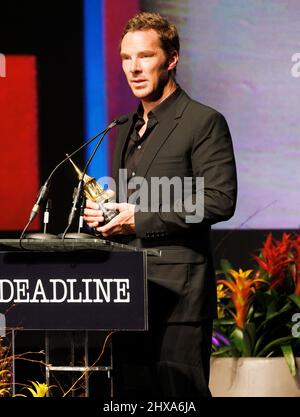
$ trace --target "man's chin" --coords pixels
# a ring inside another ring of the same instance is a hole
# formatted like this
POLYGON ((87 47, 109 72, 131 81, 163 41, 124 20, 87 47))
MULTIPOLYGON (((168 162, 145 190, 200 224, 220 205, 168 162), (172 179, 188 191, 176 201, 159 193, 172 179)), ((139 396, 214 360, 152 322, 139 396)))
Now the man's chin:
POLYGON ((149 92, 145 89, 137 88, 133 88, 132 91, 135 96, 136 97, 140 99, 146 98, 149 94, 149 92))

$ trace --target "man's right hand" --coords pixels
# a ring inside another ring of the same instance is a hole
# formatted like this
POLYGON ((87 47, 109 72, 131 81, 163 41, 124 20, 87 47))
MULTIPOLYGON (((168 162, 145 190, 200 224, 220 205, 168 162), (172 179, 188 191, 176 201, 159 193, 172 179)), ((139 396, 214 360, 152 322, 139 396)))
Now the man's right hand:
POLYGON ((98 227, 98 226, 104 222, 104 218, 103 213, 100 209, 99 211, 99 206, 98 204, 87 199, 86 202, 86 207, 84 210, 84 219, 89 227, 94 228, 98 227))

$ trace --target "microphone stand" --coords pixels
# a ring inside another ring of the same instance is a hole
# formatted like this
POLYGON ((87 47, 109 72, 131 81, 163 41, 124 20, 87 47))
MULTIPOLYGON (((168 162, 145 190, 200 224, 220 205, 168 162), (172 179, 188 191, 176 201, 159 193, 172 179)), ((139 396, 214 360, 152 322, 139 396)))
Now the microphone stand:
POLYGON ((79 234, 82 228, 83 228, 83 224, 84 210, 86 203, 86 199, 83 195, 80 208, 80 214, 78 224, 78 232, 79 234))
MULTIPOLYGON (((100 144, 105 135, 110 129, 119 124, 123 124, 128 120, 128 116, 123 116, 118 119, 114 119, 110 124, 110 125, 90 139, 70 154, 54 167, 47 179, 40 189, 35 203, 32 209, 30 214, 29 219, 22 232, 19 239, 19 244, 22 249, 26 249, 22 244, 22 240, 28 235, 24 235, 38 213, 40 206, 46 198, 48 194, 50 186, 50 181, 55 172, 67 161, 73 156, 101 135, 99 143, 92 155, 92 157, 100 144)), ((73 202, 72 213, 73 211, 72 218, 77 210, 77 206, 80 196, 80 191, 77 195, 77 199, 73 202)), ((40 238, 40 233, 33 233, 27 236, 31 239, 35 237, 40 238)), ((83 175, 80 182, 80 189, 82 185, 84 175, 83 175)), ((91 160, 91 157, 86 165, 85 172, 91 160)), ((64 233, 64 236, 71 224, 70 221, 68 226, 64 233)), ((52 237, 56 235, 52 235, 52 237)))
MULTIPOLYGON (((81 232, 81 230, 83 227, 83 218, 86 199, 83 195, 82 199, 81 197, 80 213, 78 221, 78 227, 77 232, 71 233, 73 232, 60 234, 57 236, 63 240, 66 239, 92 239, 96 237, 92 235, 87 233, 81 232)), ((74 192, 78 191, 75 187, 74 192)), ((69 226, 69 224, 67 228, 66 230, 68 230, 69 226)))
POLYGON ((33 239, 46 240, 59 239, 58 236, 53 234, 47 233, 47 226, 49 222, 49 219, 50 211, 52 207, 52 203, 51 199, 48 199, 46 205, 43 218, 43 232, 41 233, 30 233, 26 235, 27 240, 28 239, 33 239))
POLYGON ((98 141, 83 170, 78 186, 75 188, 73 196, 73 202, 71 210, 69 216, 68 221, 68 225, 62 235, 60 235, 63 241, 66 239, 78 239, 87 238, 95 238, 94 236, 79 232, 80 233, 67 233, 74 219, 75 213, 76 213, 79 200, 80 199, 83 186, 83 182, 87 169, 95 154, 105 136, 109 130, 118 123, 113 124, 113 123, 107 127, 102 135, 98 141))
MULTIPOLYGON (((81 175, 79 183, 77 188, 75 188, 73 196, 73 202, 71 211, 69 215, 68 221, 68 225, 65 230, 61 236, 63 240, 66 238, 86 238, 85 234, 79 233, 73 234, 75 233, 67 233, 71 225, 74 218, 76 212, 79 199, 81 195, 82 190, 84 186, 84 178, 86 174, 87 169, 94 156, 97 151, 107 132, 117 125, 125 123, 128 119, 127 115, 113 121, 104 131, 102 135, 98 141, 94 149, 87 162, 81 175)), ((102 206, 102 209, 107 223, 109 221, 119 213, 112 210, 108 210, 102 206)), ((73 161, 70 159, 71 163, 73 161)))
MULTIPOLYGON (((35 203, 32 209, 30 214, 29 219, 22 232, 19 239, 20 248, 25 249, 22 244, 22 240, 27 236, 25 234, 28 228, 33 221, 37 214, 38 214, 39 208, 42 203, 46 198, 48 194, 50 185, 50 181, 55 172, 67 161, 73 156, 105 132, 109 129, 107 128, 97 134, 82 145, 70 154, 54 167, 47 179, 40 189, 35 203)), ((28 238, 33 239, 36 237, 40 239, 40 234, 31 233, 28 238)), ((119 120, 115 119, 108 127, 112 126, 112 127, 119 123, 119 120)))

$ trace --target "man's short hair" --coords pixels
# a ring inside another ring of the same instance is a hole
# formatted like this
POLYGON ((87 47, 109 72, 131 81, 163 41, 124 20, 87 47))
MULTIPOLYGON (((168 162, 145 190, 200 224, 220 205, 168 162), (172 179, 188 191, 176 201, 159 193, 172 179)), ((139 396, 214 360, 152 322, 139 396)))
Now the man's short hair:
POLYGON ((180 42, 179 37, 176 26, 170 23, 166 18, 162 17, 159 13, 147 12, 142 12, 137 14, 128 21, 124 29, 122 34, 121 39, 129 32, 148 30, 153 29, 158 33, 161 44, 161 47, 166 54, 167 57, 170 57, 175 50, 179 55, 180 46, 180 42))

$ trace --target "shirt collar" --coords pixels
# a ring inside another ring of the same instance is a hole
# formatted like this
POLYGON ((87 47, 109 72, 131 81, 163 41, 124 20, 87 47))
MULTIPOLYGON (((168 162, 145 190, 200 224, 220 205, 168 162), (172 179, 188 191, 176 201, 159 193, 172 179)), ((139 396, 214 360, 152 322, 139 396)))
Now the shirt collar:
MULTIPOLYGON (((148 113, 148 119, 154 118, 159 122, 162 120, 165 114, 174 103, 181 92, 182 91, 179 85, 177 85, 177 87, 175 91, 148 113)), ((136 119, 142 119, 143 117, 144 110, 142 104, 143 103, 140 103, 134 116, 136 119)))

